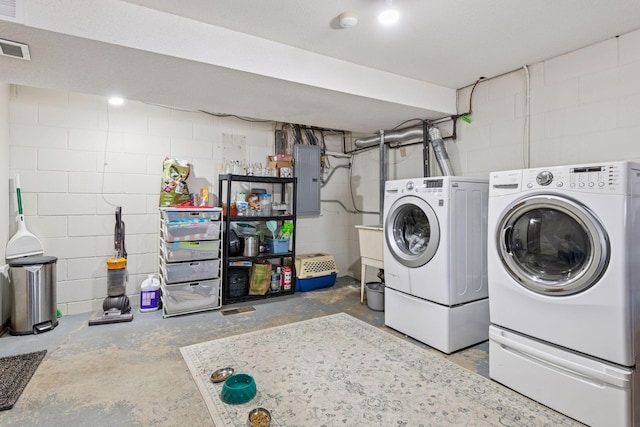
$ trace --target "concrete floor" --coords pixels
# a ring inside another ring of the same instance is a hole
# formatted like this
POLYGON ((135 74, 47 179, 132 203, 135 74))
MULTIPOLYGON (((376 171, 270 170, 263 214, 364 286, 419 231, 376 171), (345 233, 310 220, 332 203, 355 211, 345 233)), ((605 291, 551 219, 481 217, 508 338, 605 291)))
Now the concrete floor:
MULTIPOLYGON (((211 422, 207 409, 179 351, 180 347, 224 337, 336 313, 344 312, 398 336, 404 336, 384 326, 384 313, 375 311, 360 303, 360 283, 348 277, 343 277, 332 287, 263 301, 227 306, 223 309, 251 305, 256 310, 223 316, 218 310, 163 319, 160 311, 141 313, 134 307, 134 321, 127 323, 87 326, 92 313, 62 317, 54 330, 37 335, 12 336, 7 333, 0 337, 0 357, 47 349, 48 353, 12 410, 0 411, 0 425, 5 426, 160 426, 210 426, 211 422)), ((416 345, 416 351, 430 351, 488 378, 488 341, 450 355, 446 355, 412 339, 404 337, 416 345)), ((279 363, 296 363, 283 354, 279 363)))

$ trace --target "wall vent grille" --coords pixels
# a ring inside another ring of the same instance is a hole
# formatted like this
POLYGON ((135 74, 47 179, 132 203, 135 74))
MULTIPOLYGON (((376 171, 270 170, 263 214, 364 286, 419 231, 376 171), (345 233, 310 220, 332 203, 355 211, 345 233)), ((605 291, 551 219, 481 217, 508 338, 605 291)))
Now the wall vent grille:
POLYGON ((20 23, 23 23, 24 10, 23 7, 23 0, 0 0, 0 19, 3 20, 20 23))
POLYGON ((0 56, 6 56, 20 59, 29 60, 31 59, 29 50, 28 45, 20 43, 2 39, 0 39, 0 56))

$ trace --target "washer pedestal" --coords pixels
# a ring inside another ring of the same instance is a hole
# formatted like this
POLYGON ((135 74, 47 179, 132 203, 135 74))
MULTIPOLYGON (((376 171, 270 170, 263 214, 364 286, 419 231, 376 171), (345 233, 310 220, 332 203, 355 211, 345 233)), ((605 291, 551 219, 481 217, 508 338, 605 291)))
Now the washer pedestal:
POLYGON ((385 325, 390 327, 428 345, 448 354, 481 342, 488 340, 489 323, 489 302, 487 298, 451 307, 434 303, 385 287, 385 325))

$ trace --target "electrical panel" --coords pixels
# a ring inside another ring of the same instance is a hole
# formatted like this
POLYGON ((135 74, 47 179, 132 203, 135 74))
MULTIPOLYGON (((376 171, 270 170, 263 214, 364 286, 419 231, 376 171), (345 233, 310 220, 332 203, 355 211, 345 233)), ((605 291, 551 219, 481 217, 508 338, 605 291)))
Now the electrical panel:
POLYGON ((299 144, 294 144, 294 172, 297 179, 297 215, 321 215, 320 197, 321 148, 317 145, 299 144))

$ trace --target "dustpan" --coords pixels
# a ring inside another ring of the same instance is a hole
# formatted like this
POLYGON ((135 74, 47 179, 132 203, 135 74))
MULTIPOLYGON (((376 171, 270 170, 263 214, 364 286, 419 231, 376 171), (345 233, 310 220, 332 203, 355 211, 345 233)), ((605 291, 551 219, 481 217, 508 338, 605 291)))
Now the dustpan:
POLYGON ((12 259, 27 256, 38 255, 42 255, 44 251, 42 244, 38 238, 27 230, 24 218, 21 197, 21 193, 19 175, 16 175, 15 183, 18 207, 18 230, 11 238, 7 244, 5 259, 12 259))

